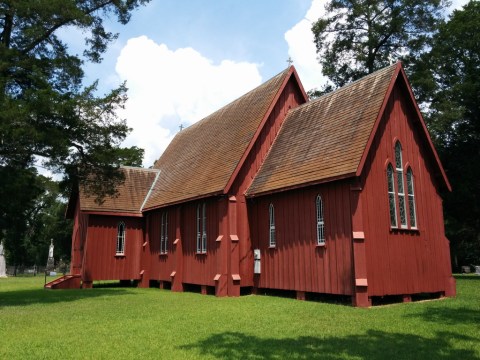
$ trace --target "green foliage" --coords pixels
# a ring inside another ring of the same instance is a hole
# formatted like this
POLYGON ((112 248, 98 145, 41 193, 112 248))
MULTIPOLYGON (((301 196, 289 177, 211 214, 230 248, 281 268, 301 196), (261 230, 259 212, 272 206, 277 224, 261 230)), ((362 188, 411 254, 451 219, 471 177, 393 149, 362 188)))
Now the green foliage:
POLYGON ((100 198, 115 193, 115 185, 124 180, 117 168, 121 165, 140 165, 144 151, 136 147, 122 149, 120 145, 130 130, 123 119, 118 119, 117 110, 124 106, 126 99, 126 89, 125 84, 103 96, 96 96, 96 83, 84 88, 82 82, 84 75, 82 68, 83 60, 76 56, 69 54, 67 46, 56 34, 65 27, 77 27, 86 34, 84 55, 88 61, 99 62, 108 45, 117 35, 107 31, 103 25, 103 18, 114 15, 121 24, 127 23, 133 10, 150 0, 6 0, 0 2, 0 109, 0 180, 2 187, 2 201, 0 205, 0 237, 10 241, 25 237, 27 217, 42 191, 42 182, 35 179, 36 171, 32 166, 40 160, 43 166, 64 176, 62 184, 64 190, 80 184, 100 198))
POLYGON ((431 38, 442 18, 442 12, 449 3, 445 0, 430 0, 426 1, 412 0, 405 1, 391 0, 377 0, 373 1, 355 0, 331 0, 326 4, 327 15, 314 23, 312 28, 320 61, 323 67, 323 73, 338 87, 354 80, 358 79, 399 59, 408 62, 411 58, 415 58, 427 49, 431 38))
POLYGON ((471 264, 480 264, 480 169, 477 162, 480 157, 480 33, 478 25, 480 21, 480 1, 470 1, 463 9, 454 11, 449 21, 441 26, 438 34, 434 37, 431 51, 423 56, 414 69, 413 83, 417 88, 422 100, 429 105, 429 110, 426 114, 426 119, 453 188, 453 192, 444 194, 445 219, 447 224, 447 235, 452 242, 460 265, 471 264))
POLYGON ((249 359, 363 359, 382 360, 388 357, 395 359, 480 359, 480 353, 480 317, 480 276, 461 276, 457 278, 458 297, 440 300, 360 309, 342 305, 267 296, 246 296, 238 298, 219 298, 192 293, 176 293, 165 290, 103 287, 90 290, 43 290, 43 276, 34 278, 0 279, 0 357, 4 359, 71 359, 108 359, 114 357, 125 359, 249 359))

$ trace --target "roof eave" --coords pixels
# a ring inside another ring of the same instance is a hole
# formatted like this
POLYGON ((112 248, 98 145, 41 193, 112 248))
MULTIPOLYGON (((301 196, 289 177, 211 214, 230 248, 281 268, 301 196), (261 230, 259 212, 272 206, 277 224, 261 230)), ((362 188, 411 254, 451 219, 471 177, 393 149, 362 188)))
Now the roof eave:
POLYGON ((279 188, 250 194, 248 192, 245 194, 247 198, 252 199, 258 197, 269 195, 276 193, 284 192, 298 189, 328 183, 336 181, 344 180, 349 178, 356 177, 356 173, 349 173, 336 176, 312 181, 279 188))

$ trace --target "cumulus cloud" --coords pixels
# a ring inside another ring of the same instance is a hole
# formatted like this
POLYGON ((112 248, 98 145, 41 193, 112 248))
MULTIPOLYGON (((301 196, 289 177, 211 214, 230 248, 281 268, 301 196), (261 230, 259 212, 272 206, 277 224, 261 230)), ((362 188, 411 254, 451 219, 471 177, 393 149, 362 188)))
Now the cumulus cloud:
POLYGON ((313 0, 311 5, 304 18, 285 33, 285 40, 287 41, 289 49, 288 52, 298 72, 304 86, 307 91, 313 88, 318 88, 325 83, 327 79, 322 74, 322 68, 317 59, 316 48, 314 41, 314 37, 311 28, 314 22, 320 17, 325 14, 325 2, 321 0, 313 0))
POLYGON ((262 81, 257 64, 224 60, 217 65, 192 48, 169 49, 166 44, 158 44, 144 35, 129 40, 121 51, 116 63, 116 73, 121 81, 127 81, 129 99, 125 109, 119 115, 127 120, 128 125, 134 129, 125 141, 124 145, 129 146, 135 145, 145 149, 144 166, 151 166, 164 150, 179 129, 180 124, 188 126, 259 85, 262 81))

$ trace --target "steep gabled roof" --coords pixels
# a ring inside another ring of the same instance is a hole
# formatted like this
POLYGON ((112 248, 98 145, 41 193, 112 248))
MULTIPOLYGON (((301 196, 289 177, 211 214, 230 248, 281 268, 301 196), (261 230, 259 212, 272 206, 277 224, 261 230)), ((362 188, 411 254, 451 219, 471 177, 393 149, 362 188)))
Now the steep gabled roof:
POLYGON ((118 196, 105 198, 102 204, 95 203, 95 196, 88 196, 83 192, 81 186, 79 195, 80 203, 80 210, 88 212, 115 213, 126 213, 134 215, 142 215, 142 207, 148 195, 151 188, 157 180, 160 171, 156 169, 149 169, 129 167, 121 167, 120 170, 125 174, 125 181, 117 187, 118 196))
POLYGON ((401 64, 397 63, 373 73, 344 87, 290 111, 265 161, 247 192, 248 197, 353 176, 360 176, 374 136, 391 92, 399 74, 405 82, 417 113, 421 129, 426 137, 429 147, 447 187, 450 186, 415 101, 401 64))
POLYGON ((147 201, 144 209, 147 210, 175 203, 216 194, 222 194, 254 140, 259 128, 268 116, 273 104, 292 75, 296 76, 294 68, 290 67, 258 87, 186 129, 178 133, 153 167, 162 170, 157 185, 147 201))

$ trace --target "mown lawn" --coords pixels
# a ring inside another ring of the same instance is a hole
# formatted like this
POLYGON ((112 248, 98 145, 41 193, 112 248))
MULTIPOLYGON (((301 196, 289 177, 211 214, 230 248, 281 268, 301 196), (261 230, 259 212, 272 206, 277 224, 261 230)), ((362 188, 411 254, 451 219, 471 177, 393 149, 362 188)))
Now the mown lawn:
POLYGON ((126 288, 98 288, 91 290, 43 290, 43 277, 0 279, 0 359, 143 359, 218 359, 427 359, 480 359, 480 276, 457 276, 457 298, 359 309, 348 306, 268 296, 246 296, 238 298, 218 298, 192 293, 173 293, 167 290, 126 288))

